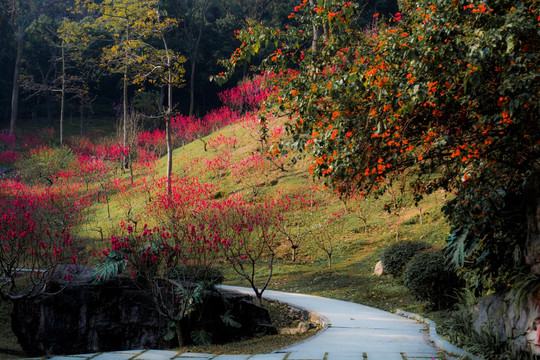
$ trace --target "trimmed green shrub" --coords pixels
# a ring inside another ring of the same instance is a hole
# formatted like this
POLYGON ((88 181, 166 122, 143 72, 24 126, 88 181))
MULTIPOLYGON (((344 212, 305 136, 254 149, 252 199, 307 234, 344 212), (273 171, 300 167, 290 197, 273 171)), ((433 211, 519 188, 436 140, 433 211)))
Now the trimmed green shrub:
POLYGON ((402 274, 406 264, 413 256, 419 252, 431 247, 426 243, 418 241, 401 241, 388 246, 383 252, 381 260, 385 271, 397 278, 402 274))
POLYGON ((430 250, 416 253, 407 264, 404 271, 404 281, 406 286, 417 299, 430 302, 436 309, 448 308, 456 302, 456 291, 463 286, 462 282, 457 275, 453 268, 447 263, 446 259, 441 250, 430 250))

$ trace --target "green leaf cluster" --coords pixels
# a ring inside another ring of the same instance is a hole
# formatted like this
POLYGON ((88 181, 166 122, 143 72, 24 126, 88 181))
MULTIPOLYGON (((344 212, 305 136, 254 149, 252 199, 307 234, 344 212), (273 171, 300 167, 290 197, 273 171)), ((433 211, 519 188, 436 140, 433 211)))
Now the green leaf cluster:
POLYGON ((446 251, 453 264, 479 279, 478 284, 489 282, 507 286, 523 271, 527 232, 526 185, 540 176, 539 72, 540 32, 536 2, 498 0, 490 2, 457 0, 449 2, 427 0, 399 2, 400 13, 378 21, 375 29, 358 29, 359 7, 350 1, 320 0, 313 5, 305 1, 294 9, 289 26, 281 29, 253 25, 237 35, 242 44, 231 56, 224 79, 237 64, 249 58, 264 44, 275 49, 263 62, 262 69, 271 73, 280 91, 277 98, 281 110, 291 114, 288 129, 292 139, 289 145, 311 159, 310 171, 342 194, 353 186, 367 191, 384 188, 396 177, 406 175, 417 199, 438 188, 456 192, 456 198, 447 204, 445 212, 452 228, 446 251))

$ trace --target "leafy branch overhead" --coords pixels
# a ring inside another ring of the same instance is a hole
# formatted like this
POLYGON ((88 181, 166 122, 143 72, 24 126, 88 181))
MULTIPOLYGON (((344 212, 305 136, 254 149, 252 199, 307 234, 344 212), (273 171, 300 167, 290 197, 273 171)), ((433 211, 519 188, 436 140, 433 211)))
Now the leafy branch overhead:
POLYGON ((513 258, 506 253, 524 254, 527 237, 527 219, 523 207, 527 195, 527 185, 539 176, 540 131, 538 86, 540 78, 538 70, 540 36, 535 1, 514 2, 501 0, 492 4, 459 0, 451 2, 399 1, 401 12, 387 18, 374 14, 376 26, 370 30, 357 27, 361 10, 355 2, 303 0, 289 15, 290 23, 283 28, 273 28, 254 23, 236 34, 241 44, 224 64, 226 70, 214 78, 219 82, 227 81, 238 65, 267 47, 271 53, 261 61, 260 70, 271 73, 279 90, 277 99, 281 109, 290 115, 288 129, 292 139, 289 145, 313 158, 309 168, 313 176, 323 178, 327 186, 344 195, 352 188, 368 191, 384 189, 402 174, 407 176, 409 187, 418 199, 438 188, 456 191, 456 197, 445 206, 445 213, 453 229, 446 250, 457 267, 476 271, 479 275, 504 286, 517 276, 524 261, 523 255, 513 258))

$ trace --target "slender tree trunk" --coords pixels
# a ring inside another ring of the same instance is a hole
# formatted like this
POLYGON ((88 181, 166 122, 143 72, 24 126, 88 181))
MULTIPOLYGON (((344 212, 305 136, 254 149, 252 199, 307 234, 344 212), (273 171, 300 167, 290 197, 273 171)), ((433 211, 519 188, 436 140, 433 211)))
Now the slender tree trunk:
POLYGON ((332 271, 332 254, 330 253, 327 254, 328 258, 328 270, 331 271, 332 271))
POLYGON ((17 44, 17 51, 15 64, 14 71, 12 92, 11 111, 10 126, 9 131, 9 135, 14 135, 17 120, 18 116, 18 102, 19 96, 20 78, 20 70, 22 61, 23 45, 24 45, 23 38, 24 34, 20 31, 16 34, 17 44))
POLYGON ((191 64, 190 85, 190 100, 189 115, 190 119, 193 115, 194 109, 194 101, 195 83, 196 63, 196 51, 195 54, 191 59, 191 64))
POLYGON ((172 93, 172 89, 173 85, 172 80, 172 70, 171 57, 167 45, 166 41, 164 36, 162 34, 162 40, 164 45, 167 58, 168 77, 167 98, 166 125, 166 132, 167 154, 167 193, 169 200, 172 196, 172 158, 173 154, 172 141, 171 125, 172 117, 172 106, 173 102, 172 93))
MULTIPOLYGON (((317 52, 318 50, 318 41, 321 35, 321 30, 314 22, 313 26, 313 30, 312 49, 313 52, 317 52)), ((316 0, 309 0, 311 6, 315 7, 317 5, 316 0)))
MULTIPOLYGON (((128 104, 127 97, 127 64, 124 69, 123 90, 123 143, 124 151, 126 151, 128 145, 127 132, 128 112, 127 108, 128 104)), ((128 156, 123 155, 122 162, 122 169, 126 169, 129 167, 129 163, 128 156)), ((128 151, 129 154, 129 148, 128 151)))
MULTIPOLYGON (((47 124, 50 128, 54 126, 53 118, 52 105, 51 94, 46 93, 45 96, 45 102, 47 113, 47 124)), ((32 120, 37 120, 37 114, 34 119, 34 116, 32 120)), ((38 103, 37 102, 36 106, 40 104, 38 103)), ((34 115, 34 111, 33 110, 33 115, 34 115)))
POLYGON ((84 106, 81 105, 80 110, 80 136, 84 135, 83 134, 84 122, 84 106))
POLYGON ((128 104, 127 103, 127 81, 128 83, 127 76, 127 64, 124 68, 123 85, 123 146, 126 147, 127 143, 127 108, 128 104))
POLYGON ((60 120, 59 130, 60 134, 60 144, 63 145, 63 131, 64 119, 65 97, 65 58, 64 45, 63 41, 61 46, 62 66, 62 73, 61 94, 61 99, 60 120))
MULTIPOLYGON (((167 193, 170 199, 172 195, 172 155, 173 157, 172 140, 171 128, 172 112, 171 108, 172 100, 172 85, 173 84, 169 83, 168 88, 168 103, 169 101, 166 117, 166 131, 167 153, 167 193)), ((169 67, 169 81, 172 77, 171 70, 169 67)))
POLYGON ((180 320, 175 323, 176 337, 177 335, 178 346, 181 347, 184 345, 182 332, 180 320))
POLYGON ((206 16, 205 17, 207 6, 208 8, 209 1, 207 0, 204 4, 202 10, 202 17, 199 26, 197 39, 193 53, 191 55, 191 66, 190 89, 190 100, 189 117, 193 117, 194 107, 194 102, 195 82, 195 78, 197 59, 200 43, 205 22, 206 16))
MULTIPOLYGON (((127 63, 128 59, 127 52, 126 55, 123 78, 123 140, 124 152, 128 144, 127 134, 128 108, 128 102, 127 98, 128 94, 128 67, 127 63)), ((129 165, 127 156, 125 156, 123 160, 123 169, 127 169, 129 165)), ((126 32, 126 38, 128 42, 130 38, 129 27, 127 27, 126 32)))
MULTIPOLYGON (((247 77, 248 72, 248 68, 249 64, 246 62, 245 61, 243 68, 243 73, 242 78, 244 81, 247 77)), ((240 109, 241 113, 243 110, 243 108, 240 109)), ((241 106, 243 107, 243 105, 241 106)))

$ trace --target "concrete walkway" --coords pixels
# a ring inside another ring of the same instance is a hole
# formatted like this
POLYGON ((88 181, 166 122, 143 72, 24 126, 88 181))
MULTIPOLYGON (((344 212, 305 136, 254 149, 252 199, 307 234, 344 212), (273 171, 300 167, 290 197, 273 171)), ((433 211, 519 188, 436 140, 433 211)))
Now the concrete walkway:
MULTIPOLYGON (((249 355, 218 355, 156 350, 139 350, 52 357, 53 360, 167 360, 173 359, 226 360, 344 360, 352 359, 363 360, 399 360, 446 359, 438 355, 438 351, 431 345, 423 325, 413 320, 370 307, 353 303, 308 295, 280 292, 267 290, 263 293, 265 298, 282 302, 319 314, 324 320, 326 327, 313 337, 305 341, 269 354, 249 355)), ((252 290, 247 288, 224 286, 226 288, 252 294, 252 290)))

